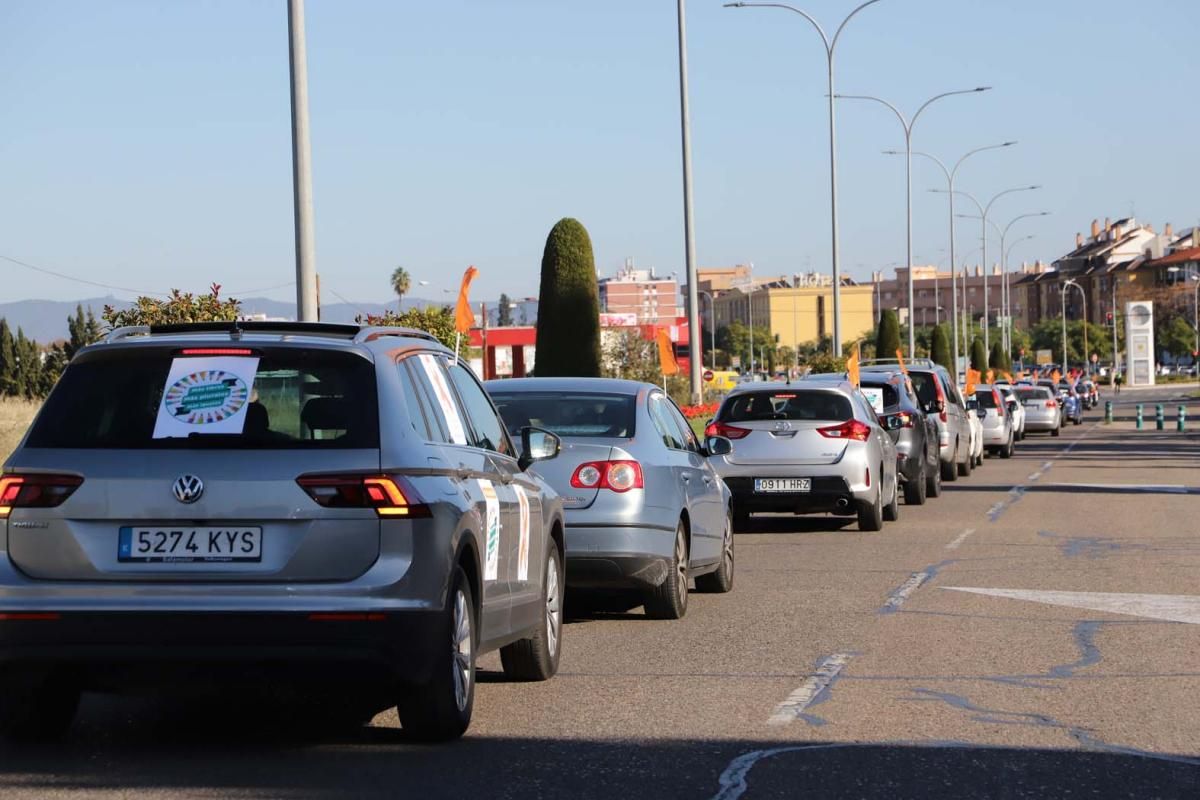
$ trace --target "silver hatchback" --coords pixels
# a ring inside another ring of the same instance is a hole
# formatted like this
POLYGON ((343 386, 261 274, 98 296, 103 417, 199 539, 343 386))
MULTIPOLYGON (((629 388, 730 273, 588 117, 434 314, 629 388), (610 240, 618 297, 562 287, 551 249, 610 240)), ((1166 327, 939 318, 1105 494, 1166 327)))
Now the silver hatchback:
POLYGON ((720 438, 701 443, 674 402, 655 385, 629 381, 592 378, 532 378, 490 381, 487 387, 512 432, 531 425, 553 431, 563 439, 561 457, 535 468, 563 496, 566 516, 566 560, 569 589, 632 589, 641 594, 648 617, 676 620, 686 613, 689 583, 693 578, 698 591, 729 592, 733 586, 734 554, 729 491, 708 460, 711 454, 729 452, 730 442, 720 438))
MULTIPOLYGON (((899 487, 895 444, 860 390, 844 380, 805 380, 794 383, 761 383, 740 385, 727 396, 706 433, 732 440, 733 451, 712 461, 732 492, 734 512, 743 522, 754 512, 857 514, 860 530, 880 531, 883 521, 899 518, 899 487)), ((902 421, 896 416, 886 418, 889 425, 898 426, 902 421)))
POLYGON ((476 377, 430 335, 411 330, 296 323, 223 323, 119 330, 75 356, 0 477, 0 732, 14 737, 53 735, 69 726, 81 690, 133 688, 144 682, 175 688, 230 670, 314 681, 340 705, 366 715, 395 704, 407 735, 428 741, 456 737, 468 727, 473 705, 476 654, 499 647, 506 674, 520 680, 546 679, 556 671, 561 648, 564 524, 561 499, 528 467, 556 456, 560 442, 552 433, 523 429, 518 451, 476 377))

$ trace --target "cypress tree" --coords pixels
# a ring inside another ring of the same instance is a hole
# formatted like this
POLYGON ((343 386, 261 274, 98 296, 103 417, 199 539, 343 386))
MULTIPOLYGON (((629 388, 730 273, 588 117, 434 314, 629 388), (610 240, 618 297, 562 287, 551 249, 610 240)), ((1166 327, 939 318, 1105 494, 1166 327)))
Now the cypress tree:
POLYGON ((985 373, 989 367, 988 362, 986 349, 982 338, 976 336, 972 342, 970 355, 971 367, 981 373, 985 373))
POLYGON ((585 227, 575 219, 565 218, 554 225, 547 238, 542 262, 537 330, 537 350, 535 372, 537 376, 565 376, 598 377, 602 375, 598 288, 591 242, 585 227))
POLYGON ((18 365, 15 347, 15 343, 6 319, 0 319, 0 395, 13 395, 18 393, 16 383, 18 365))
POLYGON ((40 352, 36 342, 25 337, 22 329, 18 328, 15 347, 18 364, 16 375, 16 393, 27 398, 33 398, 39 396, 41 377, 41 366, 40 352))
POLYGON ((997 338, 992 344, 991 350, 989 354, 989 363, 990 367, 998 372, 1005 371, 1004 360, 1004 350, 1001 341, 997 338))
POLYGON ((956 374, 948 337, 945 325, 938 325, 933 329, 931 345, 931 357, 934 362, 946 368, 952 376, 956 374))
POLYGON ((882 311, 876 337, 875 357, 881 359, 894 359, 896 350, 900 349, 900 329, 898 317, 895 311, 890 309, 882 311))

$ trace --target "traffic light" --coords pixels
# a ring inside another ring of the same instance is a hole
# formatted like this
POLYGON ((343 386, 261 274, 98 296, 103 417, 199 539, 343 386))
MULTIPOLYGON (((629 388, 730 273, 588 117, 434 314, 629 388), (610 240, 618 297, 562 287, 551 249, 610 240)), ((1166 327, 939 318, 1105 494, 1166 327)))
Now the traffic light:
POLYGON ((1112 310, 1111 311, 1106 312, 1106 326, 1112 326, 1114 319, 1112 310))

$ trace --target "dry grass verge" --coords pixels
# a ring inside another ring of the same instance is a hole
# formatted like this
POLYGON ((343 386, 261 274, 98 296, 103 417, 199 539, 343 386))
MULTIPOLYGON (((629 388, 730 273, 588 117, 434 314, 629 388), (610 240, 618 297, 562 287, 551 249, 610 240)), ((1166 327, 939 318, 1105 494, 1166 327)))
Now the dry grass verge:
POLYGON ((6 460, 21 439, 40 406, 40 402, 35 402, 8 398, 0 401, 0 460, 6 460))

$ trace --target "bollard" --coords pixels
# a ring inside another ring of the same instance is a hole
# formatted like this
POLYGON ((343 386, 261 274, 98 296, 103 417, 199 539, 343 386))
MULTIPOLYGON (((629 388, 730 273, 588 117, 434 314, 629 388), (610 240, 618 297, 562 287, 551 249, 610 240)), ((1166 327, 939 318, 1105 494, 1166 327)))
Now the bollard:
POLYGON ((1143 427, 1143 404, 1136 404, 1136 429, 1140 431, 1143 427))
POLYGON ((1177 428, 1177 432, 1185 432, 1186 414, 1186 406, 1182 405, 1178 405, 1177 428))
POLYGON ((1114 420, 1113 413, 1113 405, 1112 401, 1106 401, 1105 414, 1105 424, 1112 424, 1114 420))
POLYGON ((1164 412, 1164 408, 1162 404, 1156 404, 1156 415, 1155 419, 1156 425, 1156 430, 1160 431, 1164 430, 1165 419, 1164 412))

